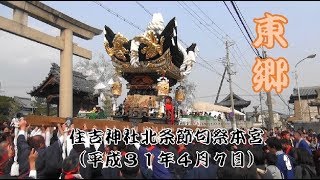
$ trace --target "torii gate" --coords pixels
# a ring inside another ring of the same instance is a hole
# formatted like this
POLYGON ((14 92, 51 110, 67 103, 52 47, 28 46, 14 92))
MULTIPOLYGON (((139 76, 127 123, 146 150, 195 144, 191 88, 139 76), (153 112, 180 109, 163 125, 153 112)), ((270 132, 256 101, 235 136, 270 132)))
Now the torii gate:
POLYGON ((13 20, 5 18, 0 16, 0 29, 5 31, 54 48, 60 50, 60 78, 59 101, 59 116, 64 118, 73 116, 73 83, 72 66, 73 68, 72 56, 75 55, 82 57, 89 60, 92 58, 92 52, 73 43, 73 35, 86 40, 90 40, 95 36, 101 34, 103 31, 85 24, 70 17, 38 1, 0 1, 0 3, 13 9, 13 20), (30 16, 45 23, 55 27, 61 30, 60 36, 56 37, 47 34, 27 26, 28 22, 28 16, 30 16))

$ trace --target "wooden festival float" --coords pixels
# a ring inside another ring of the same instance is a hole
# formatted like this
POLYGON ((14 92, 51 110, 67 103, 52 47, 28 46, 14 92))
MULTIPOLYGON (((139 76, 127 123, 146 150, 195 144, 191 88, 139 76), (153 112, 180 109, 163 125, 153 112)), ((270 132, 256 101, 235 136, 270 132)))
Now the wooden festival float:
MULTIPOLYGON (((104 44, 106 52, 110 56, 117 75, 128 81, 127 88, 129 91, 124 102, 124 112, 115 115, 114 118, 121 119, 126 115, 131 119, 141 119, 144 115, 150 122, 173 124, 176 122, 176 114, 174 111, 173 98, 168 95, 177 83, 181 84, 176 88, 175 101, 180 103, 185 99, 185 95, 183 85, 183 80, 191 71, 195 58, 196 43, 194 43, 185 50, 178 41, 177 30, 177 24, 174 17, 165 27, 161 13, 155 13, 145 32, 129 40, 123 35, 119 33, 115 34, 108 26, 105 26, 104 33, 104 44)), ((122 83, 116 80, 112 86, 112 94, 117 97, 121 95, 122 83)))
MULTIPOLYGON (((111 91, 114 98, 118 98, 122 93, 122 84, 119 77, 121 77, 127 81, 127 86, 128 92, 125 100, 123 104, 124 106, 122 113, 117 112, 112 116, 113 120, 107 119, 98 120, 74 118, 75 127, 81 127, 85 122, 90 129, 94 125, 100 128, 106 127, 104 126, 121 128, 131 126, 148 126, 153 128, 160 129, 169 126, 174 129, 179 126, 174 125, 177 118, 174 108, 173 101, 175 101, 179 104, 185 99, 185 95, 183 83, 184 78, 190 74, 192 67, 195 62, 196 52, 196 44, 192 43, 186 50, 178 41, 176 20, 174 17, 165 27, 163 19, 161 14, 155 13, 145 32, 136 36, 129 40, 123 35, 119 33, 115 34, 108 26, 104 26, 104 46, 107 53, 110 57, 116 73, 113 79, 112 84, 111 91), (177 83, 174 99, 169 95, 173 88, 177 83), (141 123, 143 118, 147 118, 149 123, 141 123), (123 121, 124 118, 128 118, 129 122, 123 121)), ((64 122, 65 118, 58 118, 50 117, 45 121, 41 118, 37 116, 28 116, 27 119, 31 124, 38 125, 44 124, 51 125, 64 122)), ((189 126, 190 128, 195 129, 195 126, 189 126)))

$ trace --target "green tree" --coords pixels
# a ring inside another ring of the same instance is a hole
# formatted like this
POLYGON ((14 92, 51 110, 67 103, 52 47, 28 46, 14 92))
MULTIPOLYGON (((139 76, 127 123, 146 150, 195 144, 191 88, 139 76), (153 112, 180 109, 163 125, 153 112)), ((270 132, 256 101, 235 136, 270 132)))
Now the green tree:
MULTIPOLYGON (((47 103, 45 98, 43 98, 35 97, 35 100, 32 101, 32 104, 35 108, 34 114, 37 115, 47 115, 47 103)), ((49 116, 53 116, 57 115, 57 107, 54 107, 54 106, 50 104, 49 106, 50 112, 49 116)))
POLYGON ((15 102, 13 98, 5 96, 0 96, 0 120, 1 122, 11 120, 16 114, 20 109, 19 105, 15 102))
POLYGON ((47 110, 45 98, 43 98, 35 97, 35 100, 32 101, 33 108, 34 106, 35 108, 34 114, 37 115, 46 115, 46 112, 47 110))
POLYGON ((55 106, 51 104, 49 106, 50 112, 49 116, 57 116, 57 110, 58 112, 57 107, 58 106, 55 106))

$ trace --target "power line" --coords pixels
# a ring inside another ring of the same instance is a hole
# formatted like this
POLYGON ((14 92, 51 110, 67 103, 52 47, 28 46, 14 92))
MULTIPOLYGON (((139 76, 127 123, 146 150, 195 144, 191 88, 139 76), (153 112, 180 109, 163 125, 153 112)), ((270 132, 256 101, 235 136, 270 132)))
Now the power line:
MULTIPOLYGON (((182 1, 181 2, 188 8, 200 19, 205 22, 205 20, 201 17, 191 8, 190 7, 188 4, 182 1)), ((207 23, 203 25, 209 26, 207 23)), ((202 24, 201 21, 200 23, 202 24)), ((217 33, 218 33, 218 32, 217 31, 217 33)))
MULTIPOLYGON (((236 2, 234 2, 235 6, 236 6, 237 10, 241 16, 241 17, 243 20, 246 26, 249 30, 249 31, 253 38, 255 37, 255 36, 248 25, 244 17, 241 12, 241 11, 238 6, 236 2)), ((262 46, 261 45, 261 50, 264 51, 264 47, 262 46)))
MULTIPOLYGON (((247 92, 249 92, 241 88, 238 84, 234 83, 238 88, 243 90, 247 92)), ((193 16, 190 12, 190 11, 187 10, 189 13, 190 14, 200 22, 201 25, 202 24, 203 25, 200 21, 200 20, 193 16)), ((232 13, 230 11, 228 7, 227 7, 232 16, 234 17, 232 13)), ((248 42, 250 46, 253 50, 255 52, 250 43, 248 42)), ((240 27, 241 32, 242 30, 237 22, 239 29, 240 27)), ((246 37, 243 32, 242 32, 246 39, 248 41, 246 37)), ((223 41, 223 40, 217 37, 219 39, 222 41, 223 41)), ((257 52, 259 56, 259 51, 257 51, 257 52)), ((222 76, 219 72, 218 74, 221 76, 222 76)), ((181 6, 183 7, 180 3, 178 2, 180 5, 181 6)), ((191 9, 190 6, 189 8, 191 9)), ((201 19, 203 20, 202 17, 201 19)), ((214 35, 216 36, 215 33, 214 35)), ((235 59, 237 60, 236 57, 235 59)), ((206 62, 204 59, 203 60, 206 62)), ((239 62, 238 63, 239 65, 239 62)))
MULTIPOLYGON (((249 32, 242 19, 236 7, 235 6, 234 2, 232 0, 231 3, 239 19, 242 24, 242 25, 244 28, 247 34, 251 41, 252 43, 253 41, 253 40, 249 32)), ((258 51, 256 48, 255 49, 258 51)))
MULTIPOLYGON (((243 58, 243 59, 246 63, 249 67, 250 65, 246 59, 245 58, 243 54, 243 51, 242 53, 237 43, 235 43, 236 48, 240 54, 238 55, 243 58)), ((234 50, 235 50, 235 49, 234 48, 234 50)), ((236 50, 236 52, 237 52, 237 51, 236 50)))
MULTIPOLYGON (((248 66, 244 66, 247 68, 245 68, 242 66, 241 66, 239 62, 232 52, 230 51, 231 56, 234 58, 237 63, 243 70, 247 70, 250 75, 250 72, 247 67, 248 66)), ((250 77, 247 73, 247 75, 249 78, 250 80, 250 77)))
MULTIPOLYGON (((207 29, 212 34, 223 43, 224 43, 224 40, 216 35, 212 30, 208 28, 209 27, 205 25, 196 17, 195 16, 195 15, 190 12, 186 7, 182 6, 182 4, 178 1, 176 2, 185 10, 194 18, 198 21, 199 21, 199 23, 207 29)), ((187 4, 183 2, 185 5, 186 6, 190 9, 192 10, 187 4)), ((203 21, 204 21, 201 17, 200 19, 203 21)), ((196 15, 198 16, 197 13, 196 15)))
MULTIPOLYGON (((207 18, 219 28, 222 32, 226 34, 220 27, 216 25, 212 19, 205 13, 202 10, 197 4, 193 2, 193 3, 207 18)), ((241 64, 239 62, 233 53, 231 52, 230 52, 233 57, 239 65, 241 64)), ((234 50, 241 61, 242 59, 243 61, 243 58, 234 50)), ((248 69, 249 68, 245 66, 245 67, 249 74, 250 74, 251 71, 248 69)), ((204 20, 199 16, 189 7, 196 15, 204 21, 206 20, 204 20)), ((214 29, 215 31, 221 35, 222 34, 218 32, 214 29)), ((252 78, 247 74, 247 75, 249 78, 250 79, 252 78)), ((248 65, 248 63, 244 58, 244 60, 248 65)), ((243 70, 244 70, 243 66, 240 66, 243 70)), ((232 48, 234 49, 233 46, 232 48)), ((251 45, 250 46, 251 48, 251 45)))
POLYGON ((123 17, 117 13, 108 8, 104 6, 100 3, 96 1, 92 1, 110 13, 115 16, 127 23, 139 30, 143 32, 144 32, 144 30, 135 24, 123 17))
MULTIPOLYGON (((251 34, 254 38, 254 36, 251 30, 245 20, 245 19, 242 14, 239 8, 235 2, 231 1, 231 3, 239 19, 242 24, 242 25, 246 31, 247 34, 251 41, 252 43, 253 41, 253 37, 252 39, 251 34), (248 32, 250 31, 250 33, 248 32), (249 31, 248 30, 249 28, 249 31)), ((282 96, 283 95, 278 94, 277 95, 284 104, 290 109, 290 107, 285 101, 282 96)), ((259 52, 256 48, 254 49, 258 52, 259 52)))
POLYGON ((207 17, 211 22, 212 23, 221 31, 225 34, 228 34, 226 33, 212 20, 199 6, 193 1, 192 2, 206 17, 207 17))
POLYGON ((137 1, 136 2, 137 4, 145 10, 145 12, 146 12, 150 15, 152 16, 152 13, 148 10, 140 3, 137 1))
MULTIPOLYGON (((255 36, 249 27, 244 17, 241 12, 241 11, 238 6, 236 2, 234 2, 235 5, 239 13, 244 21, 244 22, 248 28, 250 32, 250 33, 254 39, 255 36)), ((261 50, 264 51, 264 47, 262 46, 261 45, 261 50)))
MULTIPOLYGON (((199 58, 206 62, 211 68, 213 68, 213 69, 208 68, 208 67, 198 62, 196 63, 207 69, 207 70, 211 70, 209 71, 214 72, 218 75, 222 77, 224 76, 215 69, 212 67, 212 65, 208 63, 207 62, 208 61, 204 60, 200 55, 199 58)), ((246 90, 242 88, 236 83, 233 81, 231 82, 241 90, 249 94, 253 94, 251 93, 246 90)), ((228 83, 229 81, 225 76, 224 78, 228 83)), ((260 99, 256 98, 254 99, 258 100, 260 99)), ((258 95, 254 95, 252 96, 256 96, 258 95)))
POLYGON ((248 28, 250 33, 254 38, 254 35, 250 28, 249 27, 247 23, 240 10, 235 1, 234 3, 236 8, 239 13, 244 21, 245 24, 248 28))
MULTIPOLYGON (((208 65, 210 66, 215 73, 222 77, 224 76, 216 70, 211 64, 199 55, 198 57, 202 60, 208 65)), ((198 19, 189 11, 185 8, 178 2, 182 8, 183 7, 186 11, 190 12, 188 13, 190 14, 200 22, 200 24, 204 25, 198 20, 200 19, 198 19)), ((238 87, 240 89, 244 91, 248 92, 248 91, 242 88, 237 84, 235 82, 231 82, 238 87)), ((203 64, 199 64, 202 66, 207 69, 208 69, 207 67, 202 65, 203 64)), ((222 42, 223 40, 219 38, 222 42)), ((223 78, 226 79, 228 81, 226 77, 223 78)), ((234 58, 237 60, 235 57, 234 58)), ((239 62, 238 63, 239 65, 239 62)))
MULTIPOLYGON (((207 17, 212 23, 216 25, 216 28, 217 26, 220 30, 221 31, 225 34, 228 34, 226 33, 218 26, 216 24, 208 15, 204 12, 203 11, 196 3, 192 1, 193 4, 207 17)), ((239 60, 243 60, 243 58, 234 50, 239 58, 241 59, 239 60)), ((237 59, 236 59, 232 53, 231 53, 232 55, 236 60, 239 65, 240 65, 240 64, 237 59)), ((244 60, 248 65, 249 66, 250 66, 246 60, 244 58, 244 60)), ((249 71, 247 66, 246 68, 247 70, 250 74, 250 69, 249 71)), ((218 33, 221 35, 222 34, 216 31, 218 33)), ((252 34, 251 30, 250 28, 250 31, 252 34)), ((233 47, 232 47, 233 49, 235 48, 233 47)))
MULTIPOLYGON (((190 11, 183 6, 182 7, 182 3, 181 5, 179 1, 178 4, 192 16, 197 20, 198 20, 201 25, 203 24, 190 12, 190 11)), ((203 30, 196 22, 191 19, 201 30, 203 30)))
POLYGON ((228 10, 230 14, 233 18, 239 28, 241 32, 245 38, 247 42, 255 54, 259 57, 261 57, 259 52, 258 50, 253 48, 247 37, 240 26, 233 14, 225 2, 225 1, 222 2, 226 5, 225 6, 228 10))
MULTIPOLYGON (((204 24, 197 18, 188 10, 179 3, 181 2, 178 2, 180 5, 182 7, 192 16, 199 21, 200 24, 204 26, 204 24)), ((222 74, 221 74, 215 70, 215 68, 205 60, 200 56, 198 57, 207 63, 205 64, 207 64, 212 67, 217 74, 222 77, 222 74)), ((233 82, 238 88, 247 92, 249 91, 243 89, 237 84, 233 82)), ((217 37, 219 39, 223 42, 223 40, 217 37)), ((250 42, 249 44, 252 49, 250 42)), ((242 34, 246 37, 244 34, 244 33, 242 34)), ((207 26, 206 28, 208 29, 207 26)), ((214 35, 216 36, 215 33, 214 35)), ((226 80, 226 77, 225 78, 226 80)))
POLYGON ((199 62, 196 62, 196 64, 198 64, 204 68, 212 72, 213 72, 222 77, 223 75, 216 70, 212 65, 208 63, 208 61, 203 58, 199 55, 197 56, 209 66, 207 66, 199 62))
POLYGON ((238 22, 229 8, 225 2, 224 3, 225 7, 227 8, 230 14, 236 23, 241 32, 245 38, 250 47, 253 51, 258 57, 261 57, 259 51, 255 48, 253 48, 247 37, 240 26, 238 22))
MULTIPOLYGON (((199 20, 200 19, 206 24, 201 24, 204 26, 208 29, 209 29, 208 26, 212 28, 210 29, 213 29, 217 34, 221 35, 221 37, 225 36, 220 33, 214 28, 213 28, 207 24, 205 20, 198 15, 187 3, 183 2, 181 3, 185 4, 198 18, 199 16, 199 20)), ((223 41, 220 37, 219 39, 223 41)), ((212 30, 211 32, 213 33, 212 30)), ((217 35, 216 37, 218 38, 217 35)))
MULTIPOLYGON (((236 2, 231 1, 231 3, 239 19, 243 26, 246 31, 247 34, 251 41, 252 43, 253 41, 254 36, 253 34, 247 23, 240 10, 236 3, 236 2), (252 35, 253 37, 250 36, 252 35), (248 30, 249 28, 249 32, 248 30)), ((258 50, 256 50, 258 49, 254 47, 254 48, 258 53, 260 55, 258 50)), ((263 49, 265 48, 261 47, 262 52, 265 50, 263 49)))
MULTIPOLYGON (((220 76, 222 76, 222 74, 217 71, 211 64, 199 55, 197 56, 208 65, 211 67, 211 71, 213 71, 220 76)), ((200 24, 204 26, 204 27, 208 29, 200 20, 196 17, 187 9, 179 2, 177 3, 184 9, 193 17, 197 20, 198 20, 200 24)), ((213 34, 214 34, 216 38, 217 38, 221 41, 223 42, 224 41, 215 34, 212 31, 208 30, 213 34)), ((209 68, 205 66, 204 66, 198 62, 196 63, 200 64, 203 67, 207 69, 209 68)), ((186 6, 190 8, 187 4, 184 3, 186 6)), ((198 24, 194 22, 196 25, 198 24)), ((179 37, 178 39, 180 40, 179 37)))
MULTIPOLYGON (((191 19, 194 24, 201 30, 203 31, 205 29, 203 29, 192 19, 191 19)), ((194 17, 193 14, 192 14, 183 6, 178 2, 180 6, 184 9, 190 14, 194 17)), ((201 25, 201 22, 200 23, 201 25)))
MULTIPOLYGON (((246 69, 250 75, 251 71, 248 67, 250 67, 249 63, 247 61, 243 56, 239 55, 235 48, 232 46, 232 49, 241 60, 246 63, 246 65, 244 64, 246 69)), ((231 54, 233 54, 232 52, 231 54)))
POLYGON ((289 105, 284 99, 281 94, 277 94, 277 95, 286 106, 290 109, 292 109, 289 105))
MULTIPOLYGON (((202 9, 194 2, 192 1, 193 4, 207 17, 211 22, 212 23, 221 31, 225 34, 228 34, 226 33, 218 26, 217 25, 202 9)), ((248 64, 246 65, 250 66, 246 60, 237 53, 237 51, 235 51, 234 46, 233 48, 232 46, 233 50, 236 52, 237 56, 241 59, 239 60, 243 60, 248 64)), ((250 69, 249 71, 247 66, 246 68, 247 70, 250 74, 250 69)), ((251 29, 249 29, 251 33, 252 33, 251 29)), ((241 11, 240 13, 242 17, 243 17, 241 13, 241 11)), ((239 9, 238 7, 237 7, 239 11, 240 11, 239 9)), ((218 32, 220 35, 222 34, 218 32)), ((234 55, 233 56, 235 59, 234 55)), ((246 24, 246 21, 245 22, 246 24)))

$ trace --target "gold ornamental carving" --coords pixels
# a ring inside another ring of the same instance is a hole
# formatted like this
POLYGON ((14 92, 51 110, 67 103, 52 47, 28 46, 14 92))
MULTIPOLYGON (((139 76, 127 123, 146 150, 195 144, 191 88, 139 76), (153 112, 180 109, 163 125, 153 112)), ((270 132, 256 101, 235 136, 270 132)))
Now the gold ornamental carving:
POLYGON ((181 79, 180 71, 178 67, 177 67, 172 63, 172 59, 170 51, 170 49, 167 49, 160 57, 154 60, 150 61, 144 66, 137 68, 133 68, 135 67, 131 66, 130 62, 125 62, 121 61, 115 57, 110 58, 113 62, 114 67, 115 67, 120 70, 124 73, 145 73, 156 72, 162 75, 166 74, 173 78, 178 80, 181 79))
POLYGON ((114 56, 121 60, 126 61, 126 59, 125 54, 129 54, 129 51, 126 49, 125 49, 123 45, 126 43, 128 43, 128 39, 123 36, 124 35, 118 34, 116 35, 115 36, 113 42, 113 46, 112 48, 110 47, 108 42, 106 41, 104 45, 105 45, 105 49, 108 54, 110 57, 114 56))
POLYGON ((134 40, 144 44, 146 44, 146 48, 145 46, 141 51, 141 53, 146 55, 146 59, 149 59, 155 57, 157 54, 162 55, 163 53, 163 47, 164 39, 163 35, 160 39, 160 42, 159 40, 156 36, 153 31, 148 31, 145 37, 141 36, 135 37, 134 40))
POLYGON ((112 94, 115 96, 121 96, 122 90, 122 84, 120 82, 116 82, 114 83, 113 83, 112 87, 111 91, 112 89, 112 94))

